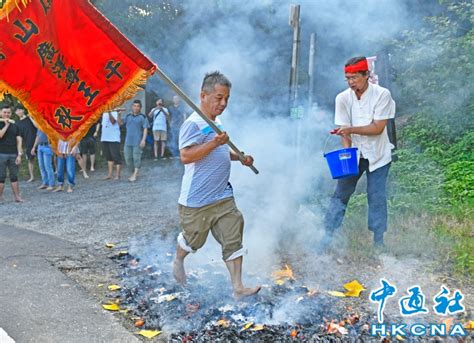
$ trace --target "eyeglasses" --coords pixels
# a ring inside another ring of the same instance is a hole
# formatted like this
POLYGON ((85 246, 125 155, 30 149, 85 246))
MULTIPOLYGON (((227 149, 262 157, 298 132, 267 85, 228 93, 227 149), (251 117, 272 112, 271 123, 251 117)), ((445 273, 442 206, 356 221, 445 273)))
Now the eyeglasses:
POLYGON ((358 79, 361 75, 355 75, 357 76, 346 77, 345 80, 347 82, 354 81, 358 79))

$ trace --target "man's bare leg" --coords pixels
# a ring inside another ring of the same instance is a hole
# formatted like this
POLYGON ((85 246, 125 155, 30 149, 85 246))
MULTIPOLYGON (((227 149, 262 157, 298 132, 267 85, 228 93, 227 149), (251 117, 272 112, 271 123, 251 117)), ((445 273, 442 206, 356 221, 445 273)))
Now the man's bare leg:
POLYGON ((12 192, 13 190, 14 198, 15 202, 23 202, 23 200, 20 195, 19 187, 18 182, 11 182, 12 192))
POLYGON ((184 266, 184 261, 185 257, 190 253, 182 249, 178 243, 176 250, 176 257, 173 263, 173 274, 177 282, 183 285, 187 284, 186 283, 186 276, 184 266))
POLYGON ((122 165, 118 164, 116 166, 116 177, 115 175, 114 180, 119 180, 120 178, 121 166, 122 165))
POLYGON ((230 261, 225 262, 230 274, 231 278, 234 295, 237 298, 254 295, 260 291, 261 287, 262 286, 258 286, 253 288, 247 288, 243 285, 241 276, 242 272, 242 265, 243 257, 241 256, 237 258, 230 261))
POLYGON ((30 177, 27 181, 27 182, 31 182, 34 181, 34 165, 33 160, 28 160, 28 168, 30 177))
POLYGON ((165 149, 166 147, 166 141, 161 141, 161 158, 165 157, 164 156, 165 149))
POLYGON ((86 170, 87 168, 87 154, 83 154, 82 156, 83 164, 83 169, 86 170))
POLYGON ((4 200, 3 195, 4 187, 4 183, 0 183, 0 202, 1 204, 4 200))
POLYGON ((157 159, 158 157, 158 141, 154 141, 154 159, 157 159))
POLYGON ((112 179, 113 175, 112 177, 114 162, 112 161, 108 161, 108 175, 103 179, 112 179))
POLYGON ((95 154, 91 154, 90 157, 91 162, 91 166, 90 171, 95 171, 95 154))

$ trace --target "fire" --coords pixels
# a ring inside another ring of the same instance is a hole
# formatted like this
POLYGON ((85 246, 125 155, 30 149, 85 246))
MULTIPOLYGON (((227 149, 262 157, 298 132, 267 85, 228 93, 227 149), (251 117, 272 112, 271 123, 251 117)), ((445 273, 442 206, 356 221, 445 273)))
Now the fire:
POLYGON ((348 330, 344 327, 345 322, 343 321, 342 321, 338 323, 334 320, 332 320, 328 325, 327 329, 327 333, 330 334, 339 334, 344 335, 348 334, 348 330))
POLYGON ((272 274, 273 277, 278 281, 287 280, 291 280, 295 281, 296 280, 293 273, 292 269, 286 264, 285 263, 285 268, 280 270, 274 271, 272 274))

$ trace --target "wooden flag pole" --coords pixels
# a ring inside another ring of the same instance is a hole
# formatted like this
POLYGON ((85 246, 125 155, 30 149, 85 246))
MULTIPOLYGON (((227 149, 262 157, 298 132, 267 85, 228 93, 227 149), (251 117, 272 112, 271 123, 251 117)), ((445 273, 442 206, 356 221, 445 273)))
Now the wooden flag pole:
MULTIPOLYGON (((156 71, 162 80, 166 82, 190 107, 214 130, 217 134, 221 134, 222 132, 215 124, 215 123, 204 114, 197 105, 195 105, 191 99, 157 66, 156 71)), ((238 156, 240 161, 243 162, 245 159, 244 154, 229 140, 227 143, 230 147, 238 156)), ((249 167, 256 175, 260 172, 251 164, 249 167)))

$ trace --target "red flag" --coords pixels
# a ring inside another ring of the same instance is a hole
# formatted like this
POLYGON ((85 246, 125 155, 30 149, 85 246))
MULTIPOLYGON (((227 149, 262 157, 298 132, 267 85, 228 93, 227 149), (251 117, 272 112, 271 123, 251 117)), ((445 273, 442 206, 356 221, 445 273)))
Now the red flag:
POLYGON ((49 137, 55 146, 59 139, 77 143, 84 136, 91 125, 98 120, 102 113, 118 106, 135 95, 146 80, 155 71, 156 66, 131 43, 103 16, 86 0, 20 0, 0 0, 0 94, 8 92, 20 99, 39 126, 49 137))

